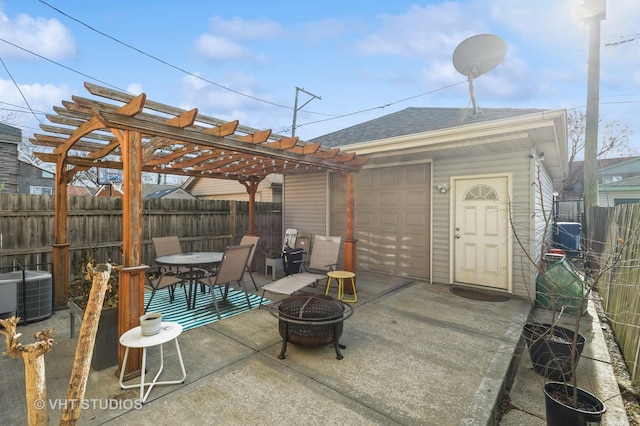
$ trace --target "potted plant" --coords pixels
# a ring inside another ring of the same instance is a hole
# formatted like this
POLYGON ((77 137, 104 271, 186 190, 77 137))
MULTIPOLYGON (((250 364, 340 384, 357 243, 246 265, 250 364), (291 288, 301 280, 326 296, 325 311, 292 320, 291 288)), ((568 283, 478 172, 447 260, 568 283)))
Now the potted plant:
POLYGON ((265 275, 267 275, 267 271, 270 266, 272 269, 272 279, 275 279, 276 269, 278 267, 282 267, 283 263, 282 258, 282 252, 281 248, 271 245, 267 245, 268 243, 265 239, 261 239, 258 244, 257 251, 264 257, 265 261, 265 275))
MULTIPOLYGON (((117 272, 114 270, 109 279, 107 291, 105 295, 99 323, 91 365, 94 370, 101 370, 118 365, 118 283, 117 272)), ((95 262, 91 257, 74 264, 75 277, 70 284, 70 297, 69 301, 71 338, 75 337, 76 321, 81 324, 87 304, 92 283, 86 266, 95 262)))

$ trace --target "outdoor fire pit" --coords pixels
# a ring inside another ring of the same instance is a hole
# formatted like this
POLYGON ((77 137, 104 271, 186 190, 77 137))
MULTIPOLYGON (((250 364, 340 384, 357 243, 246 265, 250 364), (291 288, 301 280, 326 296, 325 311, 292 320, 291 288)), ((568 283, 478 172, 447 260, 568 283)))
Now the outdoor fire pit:
POLYGON ((338 343, 343 331, 343 321, 353 314, 353 308, 331 297, 323 295, 305 293, 292 296, 273 304, 270 309, 270 313, 279 319, 279 332, 284 341, 279 358, 284 360, 288 342, 305 347, 314 347, 333 343, 338 360, 343 358, 339 348, 346 348, 338 343))

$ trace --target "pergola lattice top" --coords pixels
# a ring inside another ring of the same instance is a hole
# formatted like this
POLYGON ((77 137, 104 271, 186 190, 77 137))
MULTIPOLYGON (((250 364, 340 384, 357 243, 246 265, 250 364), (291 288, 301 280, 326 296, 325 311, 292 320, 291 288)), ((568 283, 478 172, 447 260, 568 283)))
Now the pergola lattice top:
POLYGON ((229 122, 199 114, 196 108, 188 111, 147 100, 145 94, 134 96, 85 82, 86 89, 93 95, 123 103, 116 105, 72 95, 72 101, 62 101, 63 107, 53 107, 57 115, 47 114, 48 120, 58 125, 41 124, 41 129, 50 134, 34 134, 30 141, 35 145, 53 148, 53 153, 37 152, 37 157, 45 162, 56 163, 60 154, 66 155, 66 164, 70 166, 68 178, 79 171, 95 167, 124 169, 119 139, 113 132, 132 131, 142 135, 142 170, 146 172, 237 180, 243 182, 258 182, 271 173, 285 174, 312 168, 344 172, 358 172, 368 159, 339 149, 301 141, 296 137, 273 135, 271 130, 261 130, 239 125, 238 120, 229 122))

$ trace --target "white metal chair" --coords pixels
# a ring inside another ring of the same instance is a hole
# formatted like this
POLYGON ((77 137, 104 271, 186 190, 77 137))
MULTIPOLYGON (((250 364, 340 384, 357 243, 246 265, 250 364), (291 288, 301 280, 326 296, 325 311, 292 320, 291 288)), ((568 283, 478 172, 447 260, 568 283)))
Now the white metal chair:
POLYGON ((294 248, 296 243, 297 235, 297 229, 287 229, 285 232, 285 236, 284 238, 282 250, 283 252, 288 249, 294 248))

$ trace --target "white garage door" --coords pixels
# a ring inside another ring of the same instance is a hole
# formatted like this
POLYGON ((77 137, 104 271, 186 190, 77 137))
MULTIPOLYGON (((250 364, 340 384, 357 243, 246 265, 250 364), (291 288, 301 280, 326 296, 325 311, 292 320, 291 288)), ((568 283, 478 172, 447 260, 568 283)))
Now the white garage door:
POLYGON ((430 172, 430 164, 415 164, 411 165, 366 169, 355 175, 355 187, 356 215, 355 224, 357 243, 357 268, 396 274, 430 278, 430 199, 431 195, 430 172))

